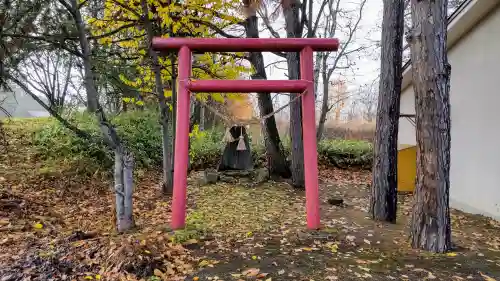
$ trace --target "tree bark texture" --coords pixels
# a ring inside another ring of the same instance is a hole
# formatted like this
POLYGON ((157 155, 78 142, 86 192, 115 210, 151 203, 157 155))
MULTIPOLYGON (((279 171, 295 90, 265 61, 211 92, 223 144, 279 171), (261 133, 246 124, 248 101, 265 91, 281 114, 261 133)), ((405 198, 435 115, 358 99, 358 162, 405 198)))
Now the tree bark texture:
POLYGON ((322 58, 323 57, 322 52, 316 52, 315 56, 314 69, 314 83, 315 95, 315 99, 317 99, 318 93, 317 89, 318 89, 319 80, 321 68, 322 58))
POLYGON ((384 0, 382 31, 381 60, 381 68, 375 137, 370 204, 371 219, 396 223, 397 203, 397 155, 398 151, 397 144, 400 109, 400 101, 402 78, 402 64, 403 44, 404 22, 404 0, 384 0))
POLYGON ((115 164, 114 168, 115 170, 114 174, 115 190, 116 212, 116 224, 118 232, 123 232, 131 228, 135 225, 132 212, 133 181, 133 168, 134 164, 132 154, 122 151, 118 148, 115 152, 115 164))
POLYGON ((126 231, 134 226, 132 198, 133 184, 133 159, 132 155, 123 144, 114 127, 107 119, 103 109, 99 103, 98 95, 92 68, 92 62, 90 45, 87 36, 84 22, 76 0, 71 0, 71 7, 67 7, 74 18, 79 37, 79 41, 82 51, 82 55, 84 74, 84 82, 87 95, 88 110, 95 115, 104 139, 108 145, 114 150, 115 158, 115 180, 119 180, 115 182, 114 191, 117 197, 116 203, 117 229, 120 232, 126 231))
MULTIPOLYGON (((171 63, 171 77, 172 77, 170 86, 172 91, 172 110, 170 111, 171 117, 170 116, 172 127, 171 132, 171 143, 168 147, 167 154, 167 158, 170 159, 170 175, 166 183, 169 189, 173 191, 174 162, 175 152, 176 126, 177 122, 176 110, 177 106, 177 68, 175 63, 171 63)), ((170 61, 175 62, 178 56, 174 53, 170 53, 170 61)), ((171 29, 171 37, 175 36, 174 35, 171 29)))
MULTIPOLYGON (((287 163, 277 127, 275 117, 272 116, 264 120, 264 124, 263 128, 266 150, 267 163, 270 175, 286 178, 290 178, 292 175, 289 167, 287 163)), ((256 72, 252 77, 252 79, 267 79, 263 56, 261 52, 252 52, 250 55, 250 61, 256 72)), ((274 112, 273 105, 270 93, 258 93, 258 103, 261 117, 274 112)), ((245 25, 247 38, 259 38, 258 23, 258 19, 256 15, 250 15, 246 20, 245 25)))
POLYGON ((449 203, 450 139, 450 105, 449 96, 451 67, 448 62, 447 53, 447 0, 411 0, 411 8, 413 29, 408 38, 410 42, 411 52, 413 86, 415 94, 416 119, 417 157, 417 173, 415 201, 412 214, 410 238, 413 247, 435 252, 444 252, 451 249, 451 233, 449 203))
MULTIPOLYGON (((291 148, 291 159, 292 185, 297 188, 305 188, 304 169, 304 159, 302 129, 302 121, 301 100, 299 99, 290 104, 290 122, 291 148)), ((284 4, 283 5, 283 11, 285 19, 287 38, 302 38, 301 25, 299 18, 301 3, 295 0, 291 0, 284 4)), ((300 79, 300 65, 299 54, 291 52, 287 54, 288 76, 290 80, 300 79)), ((298 94, 290 94, 290 99, 293 99, 298 94)), ((313 112, 307 114, 314 114, 313 112)))

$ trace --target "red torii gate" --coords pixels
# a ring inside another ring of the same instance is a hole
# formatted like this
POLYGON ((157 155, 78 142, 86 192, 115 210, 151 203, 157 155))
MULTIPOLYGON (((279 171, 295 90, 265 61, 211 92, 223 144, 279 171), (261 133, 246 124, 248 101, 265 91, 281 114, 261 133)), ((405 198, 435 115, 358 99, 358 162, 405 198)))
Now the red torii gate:
POLYGON ((309 229, 320 229, 317 153, 316 135, 313 57, 313 51, 337 51, 339 43, 338 39, 304 38, 175 38, 154 38, 152 42, 153 49, 160 51, 178 51, 178 75, 179 83, 177 97, 177 119, 174 162, 174 186, 172 204, 172 215, 171 228, 176 229, 184 228, 186 216, 188 153, 190 109, 190 92, 238 92, 242 93, 265 92, 303 93, 302 97, 302 122, 303 134, 307 224, 309 229), (191 81, 192 52, 274 52, 272 51, 293 52, 300 52, 300 80, 203 80, 191 81))

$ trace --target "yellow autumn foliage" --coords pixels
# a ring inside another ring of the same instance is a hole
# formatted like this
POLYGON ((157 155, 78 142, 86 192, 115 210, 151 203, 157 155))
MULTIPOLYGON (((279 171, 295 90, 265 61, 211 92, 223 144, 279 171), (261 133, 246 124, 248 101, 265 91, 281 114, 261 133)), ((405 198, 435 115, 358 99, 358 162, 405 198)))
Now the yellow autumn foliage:
MULTIPOLYGON (((120 79, 127 85, 145 93, 155 92, 155 78, 147 51, 148 43, 141 18, 143 14, 140 0, 105 0, 105 10, 99 18, 86 18, 91 31, 92 36, 99 37, 98 42, 120 52, 122 57, 127 57, 126 64, 134 66, 136 71, 133 75, 120 74, 120 79)), ((241 14, 237 11, 241 4, 240 0, 197 0, 183 1, 147 0, 149 7, 148 17, 155 27, 155 33, 159 36, 166 38, 171 36, 178 37, 217 37, 216 29, 223 29, 241 21, 241 14)), ((232 55, 207 53, 193 55, 192 79, 238 79, 242 73, 249 73, 252 69, 242 64, 243 53, 237 53, 232 55)), ((160 58, 162 83, 168 86, 172 80, 172 65, 177 66, 176 56, 167 55, 160 58)), ((242 95, 215 93, 207 94, 201 93, 196 95, 196 98, 205 99, 210 95, 213 100, 223 103, 229 99, 238 99, 242 95)), ((167 98, 173 94, 169 87, 165 87, 164 94, 167 98)))

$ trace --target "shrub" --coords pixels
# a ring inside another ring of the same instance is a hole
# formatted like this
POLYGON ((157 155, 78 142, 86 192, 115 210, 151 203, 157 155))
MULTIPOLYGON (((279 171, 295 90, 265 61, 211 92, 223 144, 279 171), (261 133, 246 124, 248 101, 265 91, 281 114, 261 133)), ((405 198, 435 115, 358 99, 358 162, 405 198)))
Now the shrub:
POLYGON ((370 168, 372 161, 372 154, 373 148, 371 143, 366 141, 340 140, 323 140, 318 145, 318 153, 319 161, 328 164, 343 168, 355 167, 370 168))
MULTIPOLYGON (((47 118, 42 122, 38 120, 36 126, 29 126, 32 131, 32 143, 36 149, 38 158, 55 163, 64 161, 80 167, 85 167, 86 171, 91 173, 98 170, 109 170, 113 164, 113 156, 103 143, 91 143, 78 137, 51 118, 47 118)), ((118 131, 123 140, 134 154, 137 168, 152 168, 161 167, 162 154, 161 129, 156 111, 150 110, 126 112, 112 118, 111 122, 116 125, 118 131)), ((361 141, 337 140, 323 140, 318 145, 318 154, 320 163, 338 166, 344 168, 357 166, 367 168, 371 166, 372 152, 372 146, 369 142, 361 141)), ((224 134, 224 128, 215 128, 215 129, 194 133, 191 139, 190 160, 192 169, 212 168, 217 166, 225 144, 222 139, 224 134)), ((71 117, 71 122, 100 140, 101 134, 94 118, 87 114, 77 114, 71 117)), ((251 150, 256 166, 264 166, 266 161, 265 154, 265 147, 261 144, 252 144, 251 150)), ((290 140, 284 138, 283 142, 286 155, 290 153, 290 140)))
MULTIPOLYGON (((103 142, 97 143, 92 143, 86 140, 79 138, 54 119, 50 119, 33 132, 33 143, 37 148, 39 156, 46 159, 59 159, 63 158, 78 161, 82 161, 108 168, 112 166, 113 162, 112 153, 108 150, 103 142)), ((136 164, 139 167, 149 168, 161 163, 161 130, 158 120, 158 115, 153 111, 133 111, 133 112, 122 114, 112 118, 111 122, 116 125, 119 134, 129 149, 134 153, 136 164)), ((97 139, 101 139, 101 133, 94 118, 88 114, 77 114, 71 117, 71 122, 75 124, 82 130, 86 131, 97 139)))
POLYGON ((217 128, 201 132, 197 135, 191 139, 190 156, 191 169, 200 169, 217 166, 220 157, 222 153, 222 149, 224 148, 224 144, 222 139, 224 135, 224 130, 221 128, 217 128))

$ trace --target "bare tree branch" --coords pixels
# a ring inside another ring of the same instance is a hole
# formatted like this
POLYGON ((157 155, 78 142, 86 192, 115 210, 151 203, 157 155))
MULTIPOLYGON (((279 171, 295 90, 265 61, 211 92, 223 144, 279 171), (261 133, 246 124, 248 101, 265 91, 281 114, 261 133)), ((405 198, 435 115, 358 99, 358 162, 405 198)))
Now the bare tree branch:
POLYGON ((269 17, 268 10, 266 5, 262 5, 261 9, 257 10, 259 15, 262 19, 266 27, 274 38, 280 38, 280 36, 278 32, 273 28, 270 22, 269 17))

